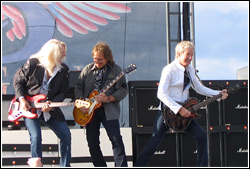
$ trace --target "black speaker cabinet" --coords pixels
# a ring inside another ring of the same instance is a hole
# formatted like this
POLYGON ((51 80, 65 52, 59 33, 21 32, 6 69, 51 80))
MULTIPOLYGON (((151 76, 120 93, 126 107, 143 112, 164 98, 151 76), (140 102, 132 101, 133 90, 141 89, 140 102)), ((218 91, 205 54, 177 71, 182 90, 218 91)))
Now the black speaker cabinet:
POLYGON ((228 98, 224 101, 224 121, 225 125, 247 125, 248 123, 248 88, 246 87, 241 87, 240 89, 233 94, 229 94, 228 98))
POLYGON ((129 83, 129 97, 130 117, 130 126, 134 128, 142 128, 147 127, 152 128, 154 124, 154 120, 158 112, 158 107, 160 102, 158 98, 157 97, 157 87, 158 89, 157 81, 132 81, 130 82, 129 83))
MULTIPOLYGON (((151 158, 148 164, 148 167, 170 167, 177 166, 178 159, 177 158, 176 144, 177 144, 176 138, 176 134, 171 133, 167 133, 164 137, 153 156, 151 158)), ((136 133, 134 137, 135 138, 134 142, 133 155, 133 162, 135 163, 136 160, 139 156, 142 150, 147 144, 152 134, 150 133, 136 133)))
POLYGON ((217 88, 220 90, 225 89, 229 89, 233 88, 236 84, 240 87, 238 91, 229 94, 228 98, 226 100, 222 101, 222 125, 230 126, 231 125, 244 125, 248 124, 248 81, 246 80, 214 80, 212 81, 203 81, 204 85, 211 88, 217 88))
MULTIPOLYGON (((197 155, 196 142, 194 138, 193 138, 189 135, 185 133, 181 133, 181 146, 180 150, 181 160, 181 166, 188 167, 196 167, 198 163, 197 160, 197 155)), ((209 146, 208 144, 209 150, 208 148, 209 162, 210 160, 209 165, 213 167, 218 166, 223 166, 223 142, 221 142, 221 137, 222 139, 223 135, 222 133, 212 133, 208 136, 210 137, 210 141, 208 142, 209 146)))
POLYGON ((248 166, 248 158, 249 160, 248 153, 248 132, 226 132, 225 134, 224 132, 225 138, 225 161, 225 166, 232 167, 244 167, 248 166))

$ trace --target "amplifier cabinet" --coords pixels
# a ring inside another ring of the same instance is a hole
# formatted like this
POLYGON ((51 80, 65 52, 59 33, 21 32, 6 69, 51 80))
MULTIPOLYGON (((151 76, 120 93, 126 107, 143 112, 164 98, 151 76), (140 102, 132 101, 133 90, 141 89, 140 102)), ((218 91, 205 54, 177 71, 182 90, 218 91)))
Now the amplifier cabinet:
POLYGON ((160 103, 159 99, 157 98, 157 94, 158 82, 156 81, 130 81, 129 84, 129 92, 130 122, 130 127, 134 128, 153 127, 154 123, 154 120, 158 112, 159 103, 160 103))
MULTIPOLYGON (((193 167, 197 166, 197 152, 195 139, 193 138, 189 135, 185 133, 181 133, 181 134, 180 144, 181 166, 188 167, 193 167)), ((212 167, 216 167, 223 166, 223 143, 221 140, 223 137, 223 133, 218 133, 212 133, 209 135, 210 139, 208 145, 209 143, 209 152, 210 166, 212 167)))
MULTIPOLYGON (((174 133, 166 133, 160 144, 157 148, 154 154, 151 158, 148 164, 148 167, 155 167, 178 166, 178 159, 177 159, 179 155, 176 154, 178 154, 177 147, 176 147, 178 143, 176 140, 177 135, 174 133)), ((135 133, 133 143, 134 143, 133 152, 133 162, 134 164, 144 147, 146 146, 151 137, 152 133, 135 133)))
POLYGON ((247 125, 248 123, 248 88, 244 87, 241 87, 238 91, 233 94, 229 95, 227 99, 223 101, 223 112, 224 116, 223 117, 223 121, 224 125, 230 126, 231 125, 247 125))
POLYGON ((225 162, 225 166, 230 167, 247 167, 249 158, 248 155, 248 132, 225 132, 224 135, 224 146, 225 162))

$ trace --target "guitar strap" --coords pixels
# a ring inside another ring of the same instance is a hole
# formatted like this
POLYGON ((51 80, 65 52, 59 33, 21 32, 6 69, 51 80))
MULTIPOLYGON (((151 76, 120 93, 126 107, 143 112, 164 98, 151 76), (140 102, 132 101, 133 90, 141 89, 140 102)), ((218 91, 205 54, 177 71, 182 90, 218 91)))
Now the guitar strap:
POLYGON ((106 71, 104 75, 104 77, 101 84, 99 89, 101 90, 103 87, 103 86, 107 79, 110 72, 111 67, 110 69, 111 65, 107 65, 106 67, 106 71))
POLYGON ((161 109, 162 113, 164 109, 163 110, 164 106, 163 108, 164 103, 161 101, 160 102, 161 107, 160 105, 161 109))
MULTIPOLYGON (((97 90, 100 94, 100 92, 104 85, 106 80, 107 80, 108 75, 109 75, 111 67, 110 69, 110 65, 107 65, 106 68, 103 68, 107 70, 106 71, 105 70, 102 76, 104 76, 99 84, 95 84, 94 83, 93 88, 88 95, 94 90, 97 90), (98 89, 96 89, 96 86, 98 86, 98 89)), ((95 83, 97 83, 96 81, 95 83)))
POLYGON ((161 100, 160 103, 161 107, 160 105, 161 111, 160 109, 161 113, 162 117, 163 115, 163 124, 164 122, 167 127, 167 121, 170 120, 166 117, 165 110, 166 106, 161 100))

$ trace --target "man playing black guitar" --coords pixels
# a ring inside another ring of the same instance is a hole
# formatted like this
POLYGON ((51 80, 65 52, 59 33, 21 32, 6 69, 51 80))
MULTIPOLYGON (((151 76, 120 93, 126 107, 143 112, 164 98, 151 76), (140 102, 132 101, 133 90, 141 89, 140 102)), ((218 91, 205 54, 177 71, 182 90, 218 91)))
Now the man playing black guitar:
MULTIPOLYGON (((159 85, 157 93, 157 96, 164 105, 159 107, 167 107, 173 114, 178 116, 182 118, 193 118, 194 114, 189 110, 182 104, 188 99, 189 95, 189 88, 192 86, 193 89, 200 94, 212 97, 220 94, 221 99, 226 99, 228 95, 226 89, 219 91, 213 90, 206 87, 201 84, 199 80, 195 74, 195 70, 191 63, 194 52, 194 46, 191 42, 187 41, 183 41, 178 43, 175 49, 175 53, 176 57, 174 61, 163 68, 159 85)), ((169 126, 164 124, 164 119, 160 110, 155 120, 154 129, 153 133, 148 144, 144 148, 141 153, 134 166, 146 166, 152 156, 156 150, 161 141, 169 126)), ((197 158, 198 166, 208 166, 207 140, 207 136, 205 132, 194 118, 185 129, 184 131, 190 135, 196 140, 197 150, 197 158)), ((163 108, 162 111, 166 111, 163 108)))

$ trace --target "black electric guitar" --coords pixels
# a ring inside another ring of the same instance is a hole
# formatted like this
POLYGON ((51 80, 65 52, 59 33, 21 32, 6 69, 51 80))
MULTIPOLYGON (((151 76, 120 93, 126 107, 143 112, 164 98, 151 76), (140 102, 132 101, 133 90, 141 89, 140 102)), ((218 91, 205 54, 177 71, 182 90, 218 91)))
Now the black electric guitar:
POLYGON ((125 69, 111 82, 99 93, 99 92, 95 90, 90 93, 89 97, 84 100, 85 102, 89 102, 90 104, 90 106, 88 106, 89 110, 88 113, 83 113, 80 109, 80 108, 75 106, 73 111, 73 115, 75 122, 82 126, 86 126, 87 125, 93 120, 95 111, 96 109, 101 107, 102 105, 103 104, 99 103, 95 100, 95 96, 96 96, 102 93, 106 93, 114 84, 126 74, 133 72, 135 69, 136 71, 136 66, 135 64, 131 64, 125 69))
MULTIPOLYGON (((166 125, 168 125, 172 130, 182 132, 180 131, 184 131, 189 125, 192 119, 196 119, 201 117, 201 115, 196 112, 202 107, 222 97, 222 95, 221 93, 217 95, 207 99, 204 101, 199 103, 198 99, 193 97, 189 98, 185 103, 177 103, 188 109, 191 113, 192 114, 188 117, 184 117, 179 114, 180 113, 175 114, 170 108, 165 105, 163 105, 162 114, 166 125)), ((233 93, 239 89, 240 87, 237 83, 236 85, 228 89, 228 93, 233 93)))

